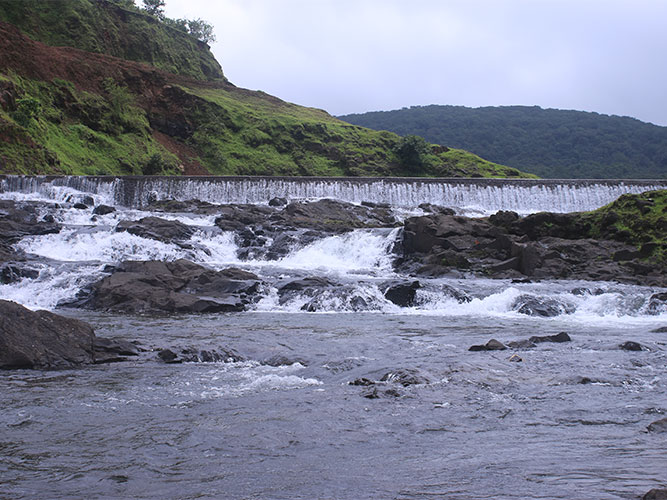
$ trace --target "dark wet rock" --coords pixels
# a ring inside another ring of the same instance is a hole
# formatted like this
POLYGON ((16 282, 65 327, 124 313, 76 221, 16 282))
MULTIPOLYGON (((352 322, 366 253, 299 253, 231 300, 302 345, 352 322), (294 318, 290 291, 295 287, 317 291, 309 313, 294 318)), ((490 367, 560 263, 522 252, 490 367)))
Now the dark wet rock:
POLYGON ((667 488, 654 488, 649 491, 643 495, 642 500, 667 500, 667 488))
POLYGON ((125 360, 127 356, 134 356, 138 354, 138 348, 131 343, 120 340, 113 340, 96 337, 93 328, 88 324, 77 319, 69 318, 46 311, 32 311, 14 302, 0 300, 0 369, 60 369, 73 368, 88 364, 125 360))
POLYGON ((325 199, 311 202, 294 202, 289 204, 272 219, 274 223, 288 227, 313 229, 336 233, 346 232, 358 228, 393 227, 398 223, 389 209, 381 208, 371 208, 330 199, 325 199))
POLYGON ((207 215, 213 215, 219 212, 221 205, 218 205, 194 199, 185 201, 171 200, 154 200, 146 206, 146 209, 155 212, 182 213, 193 213, 207 215))
POLYGON ((362 393, 362 397, 369 399, 377 399, 380 397, 378 393, 378 391, 376 387, 370 387, 362 393))
POLYGON ((220 271, 212 270, 186 260, 178 260, 173 262, 143 261, 125 261, 112 270, 113 274, 95 283, 88 289, 81 292, 77 298, 70 306, 125 313, 203 313, 236 312, 244 310, 252 302, 259 299, 261 283, 258 277, 251 273, 233 268, 220 271))
POLYGON ((116 227, 116 232, 121 232, 125 231, 131 234, 145 238, 157 240, 167 243, 171 243, 188 240, 194 233, 195 229, 178 221, 168 220, 156 217, 146 217, 136 221, 121 221, 116 227))
POLYGON ((370 208, 375 208, 390 209, 391 207, 392 206, 388 203, 374 202, 366 201, 362 201, 361 204, 362 206, 370 208))
POLYGON ((619 348, 623 350, 630 351, 641 351, 643 350, 642 345, 638 343, 633 341, 627 341, 619 345, 619 348))
POLYGON ((391 302, 401 307, 410 307, 414 305, 417 290, 422 287, 419 281, 413 281, 409 283, 395 283, 388 286, 384 292, 384 297, 391 302))
POLYGON ((291 357, 284 355, 280 354, 276 354, 262 361, 262 364, 269 366, 276 367, 285 366, 289 366, 293 365, 297 363, 303 366, 308 366, 308 362, 301 358, 295 357, 291 357))
POLYGON ((495 226, 499 226, 508 227, 519 219, 519 215, 513 211, 507 211, 501 210, 494 214, 489 217, 489 222, 495 226))
POLYGON ((83 203, 77 203, 73 204, 72 208, 79 210, 86 210, 90 207, 89 206, 83 203))
POLYGON ((375 382, 367 378, 361 377, 363 378, 358 378, 348 383, 349 385, 358 386, 371 386, 375 384, 375 382))
POLYGON ((99 205, 94 208, 93 213, 95 215, 106 215, 112 213, 116 211, 116 208, 110 206, 104 205, 99 205))
POLYGON ((95 335, 92 326, 79 320, 68 318, 45 311, 33 311, 13 302, 0 300, 0 369, 43 369, 70 368, 94 362, 94 354, 93 343, 95 335))
POLYGON ((653 294, 649 299, 647 310, 648 314, 656 315, 661 313, 667 310, 667 292, 653 294))
POLYGON ((84 195, 81 201, 82 205, 83 204, 87 206, 87 207, 91 207, 95 205, 93 196, 88 195, 84 195))
POLYGON ((273 224, 272 218, 278 213, 275 208, 261 205, 237 204, 239 205, 222 205, 217 208, 217 212, 220 216, 215 219, 215 225, 224 231, 241 231, 250 227, 255 228, 262 228, 271 231, 273 224))
POLYGON ((0 252, 9 251, 3 249, 25 237, 31 235, 41 235, 59 233, 61 229, 60 225, 53 222, 48 222, 38 219, 39 216, 36 205, 18 204, 12 201, 6 200, 0 200, 0 252))
POLYGON ((8 263, 4 265, 0 265, 0 284, 8 284, 15 283, 24 279, 36 279, 39 275, 39 271, 15 262, 13 263, 8 263))
POLYGON ((584 376, 579 376, 574 379, 575 384, 586 385, 596 383, 603 383, 603 381, 599 379, 595 379, 590 377, 584 376))
POLYGON ((665 327, 661 327, 651 330, 651 332, 656 333, 667 333, 667 326, 663 326, 665 327))
POLYGON ((382 382, 394 383, 399 384, 405 387, 413 385, 429 384, 430 380, 425 376, 421 374, 418 370, 407 368, 399 369, 387 373, 379 380, 382 382))
POLYGON ((509 359, 510 362, 523 362, 523 360, 519 355, 515 354, 513 354, 509 359))
POLYGON ((393 397, 396 398, 401 396, 400 392, 399 392, 395 389, 391 388, 384 391, 383 392, 384 395, 389 397, 393 397))
POLYGON ((647 429, 650 432, 662 433, 667 432, 667 418, 664 418, 657 420, 648 425, 647 429))
POLYGON ((211 349, 200 349, 193 347, 188 347, 179 349, 160 349, 157 354, 158 359, 169 364, 174 364, 187 362, 190 363, 217 363, 221 362, 226 363, 243 361, 246 359, 232 349, 227 348, 211 349))
POLYGON ((546 343, 544 342, 553 343, 560 343, 569 342, 573 339, 565 332, 561 332, 555 335, 539 336, 531 336, 528 341, 535 344, 540 343, 546 343))
POLYGON ((571 314, 575 311, 574 307, 557 299, 548 297, 541 297, 529 295, 521 295, 515 299, 511 307, 514 310, 522 314, 533 316, 552 317, 564 314, 571 314))
POLYGON ((279 207, 284 206, 288 204, 288 200, 286 198, 282 197, 275 197, 268 201, 269 206, 274 207, 279 207))
POLYGON ((508 348, 517 349, 528 349, 536 347, 537 344, 536 344, 530 340, 526 339, 521 339, 523 340, 511 341, 507 343, 508 348))
POLYGON ((115 362, 126 361, 128 356, 138 356, 142 350, 136 345, 128 341, 117 339, 111 339, 95 337, 93 341, 93 347, 95 355, 95 360, 93 361, 97 364, 115 362))
POLYGON ((292 280, 284 284, 278 286, 279 301, 281 305, 299 296, 312 297, 324 290, 338 286, 338 284, 326 278, 318 276, 292 280))
POLYGON ((417 206, 425 212, 434 214, 451 215, 455 215, 456 213, 454 209, 447 207, 432 204, 428 203, 423 203, 417 206))
POLYGON ((468 350, 473 352, 478 351, 492 351, 503 350, 507 349, 507 346, 495 339, 490 339, 486 344, 482 345, 475 345, 471 346, 468 350))

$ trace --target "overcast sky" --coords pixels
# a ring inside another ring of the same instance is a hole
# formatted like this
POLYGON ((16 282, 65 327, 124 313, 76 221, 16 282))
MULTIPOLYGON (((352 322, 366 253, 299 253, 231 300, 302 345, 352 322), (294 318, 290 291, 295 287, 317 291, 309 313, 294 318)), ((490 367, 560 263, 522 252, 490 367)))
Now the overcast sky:
POLYGON ((211 47, 229 80, 237 86, 264 91, 288 101, 324 109, 335 115, 431 104, 463 105, 472 107, 492 105, 537 105, 547 108, 573 109, 628 116, 667 126, 667 0, 233 0, 166 0, 166 14, 170 17, 203 18, 214 25, 217 41, 211 47))

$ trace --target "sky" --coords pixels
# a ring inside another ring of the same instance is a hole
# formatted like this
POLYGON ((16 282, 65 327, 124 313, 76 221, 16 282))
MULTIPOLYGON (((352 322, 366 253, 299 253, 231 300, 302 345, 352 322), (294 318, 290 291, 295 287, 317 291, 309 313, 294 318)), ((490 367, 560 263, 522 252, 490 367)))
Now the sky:
POLYGON ((545 108, 572 109, 627 116, 667 127, 667 0, 171 0, 166 0, 165 12, 170 18, 202 18, 214 25, 217 41, 210 46, 229 80, 239 87, 262 91, 297 104, 323 109, 334 115, 397 109, 418 105, 441 104, 472 106, 535 105, 545 108))

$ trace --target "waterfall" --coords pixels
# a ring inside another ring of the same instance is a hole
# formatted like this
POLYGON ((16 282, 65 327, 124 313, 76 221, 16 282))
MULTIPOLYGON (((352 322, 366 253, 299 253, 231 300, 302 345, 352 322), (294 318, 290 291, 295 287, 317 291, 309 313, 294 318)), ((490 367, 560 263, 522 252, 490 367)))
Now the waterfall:
POLYGON ((666 180, 524 180, 488 179, 344 178, 250 177, 131 177, 85 176, 18 176, 2 175, 0 179, 0 192, 33 193, 51 200, 64 201, 74 192, 96 195, 101 203, 116 204, 128 207, 142 207, 152 199, 199 200, 214 203, 239 203, 262 204, 277 196, 293 199, 309 199, 332 198, 355 203, 368 202, 385 203, 395 207, 410 209, 426 203, 456 208, 469 213, 492 213, 498 210, 512 210, 525 214, 539 211, 568 212, 592 210, 611 202, 623 194, 667 188, 666 180))

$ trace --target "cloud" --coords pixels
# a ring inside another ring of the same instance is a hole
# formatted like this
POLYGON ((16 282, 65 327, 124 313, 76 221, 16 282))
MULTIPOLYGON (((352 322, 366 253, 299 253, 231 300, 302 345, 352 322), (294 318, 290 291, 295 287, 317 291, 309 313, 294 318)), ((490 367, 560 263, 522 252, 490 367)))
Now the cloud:
POLYGON ((661 62, 667 50, 667 35, 661 24, 667 16, 667 2, 646 0, 625 1, 603 0, 457 0, 444 2, 432 0, 283 0, 167 0, 167 14, 173 17, 202 17, 215 25, 218 42, 212 47, 230 80, 239 86, 266 91, 291 102, 327 109, 332 115, 426 104, 461 104, 471 106, 519 104, 597 111, 602 113, 628 115, 667 126, 667 104, 664 92, 667 69, 661 62))

